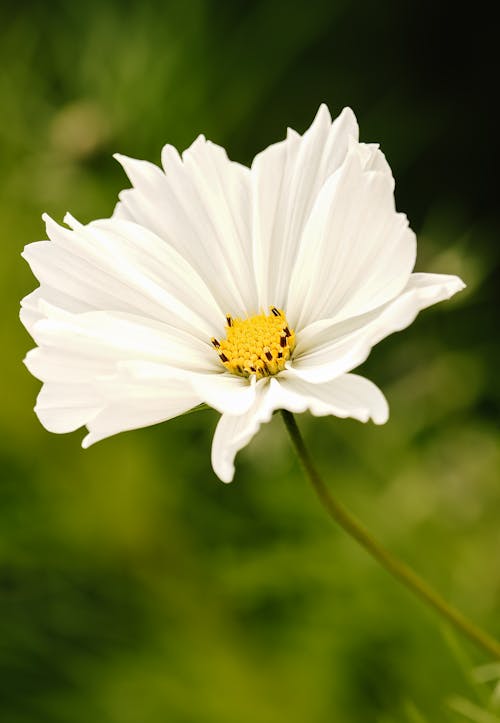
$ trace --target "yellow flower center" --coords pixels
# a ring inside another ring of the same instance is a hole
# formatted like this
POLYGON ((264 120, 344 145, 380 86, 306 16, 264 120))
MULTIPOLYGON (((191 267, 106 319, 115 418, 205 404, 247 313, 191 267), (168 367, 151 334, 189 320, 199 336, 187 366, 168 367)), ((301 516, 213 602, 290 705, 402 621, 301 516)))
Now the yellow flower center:
POLYGON ((226 338, 221 340, 211 339, 222 363, 229 372, 241 376, 248 377, 255 374, 257 379, 276 374, 285 368, 285 363, 290 357, 295 345, 295 333, 289 326, 284 311, 271 306, 269 315, 262 313, 245 319, 233 318, 227 315, 226 338))

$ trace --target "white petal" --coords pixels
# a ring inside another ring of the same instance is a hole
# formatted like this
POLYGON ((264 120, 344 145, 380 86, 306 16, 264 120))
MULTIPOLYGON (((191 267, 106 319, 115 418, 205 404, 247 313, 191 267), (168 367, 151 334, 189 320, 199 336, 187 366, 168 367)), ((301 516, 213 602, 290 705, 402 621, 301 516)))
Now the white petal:
POLYGON ((86 422, 89 433, 82 442, 82 446, 86 448, 98 441, 118 433, 147 426, 166 421, 188 411, 199 404, 200 400, 196 395, 191 393, 184 383, 177 380, 173 380, 154 390, 149 386, 131 385, 129 389, 123 386, 123 381, 119 382, 119 398, 109 403, 95 416, 90 420, 86 422))
POLYGON ((85 447, 99 440, 119 432, 161 422, 183 413, 200 404, 202 400, 186 381, 185 377, 179 378, 174 375, 153 382, 136 379, 119 365, 111 365, 90 360, 77 360, 61 353, 55 364, 48 364, 47 349, 35 350, 27 363, 32 370, 32 364, 38 365, 39 376, 45 377, 46 381, 38 397, 35 410, 41 422, 49 431, 61 433, 75 430, 86 424, 90 433, 84 440, 85 447), (59 369, 63 370, 63 381, 54 381, 55 372, 59 369), (71 361, 67 367, 60 364, 64 358, 71 361))
POLYGON ((192 387, 204 402, 221 413, 243 414, 251 407, 255 399, 255 376, 251 376, 250 380, 230 374, 192 374, 191 379, 192 387))
POLYGON ((327 180, 319 194, 305 227, 290 283, 286 308, 289 321, 296 330, 303 328, 317 319, 330 318, 338 321, 370 311, 395 297, 405 286, 415 262, 416 242, 405 215, 395 212, 393 193, 393 180, 390 172, 365 170, 364 164, 372 162, 366 155, 367 151, 356 146, 351 149, 342 167, 327 180))
POLYGON ((246 413, 241 415, 223 414, 218 423, 213 437, 211 458, 214 471, 222 481, 228 483, 232 481, 234 474, 234 459, 238 451, 247 445, 252 438, 257 432, 261 424, 269 421, 274 410, 272 392, 273 387, 277 384, 276 380, 262 379, 256 385, 256 396, 254 404, 246 413))
POLYGON ((38 347, 29 351, 24 361, 31 374, 43 382, 76 383, 85 383, 93 380, 98 377, 113 374, 115 367, 113 360, 89 356, 71 352, 64 348, 50 347, 38 347))
POLYGON ((58 349, 64 352, 88 358, 110 360, 116 363, 126 359, 158 362, 185 370, 212 371, 220 371, 220 363, 213 349, 208 343, 203 343, 187 333, 164 324, 132 315, 116 312, 95 311, 78 314, 70 314, 44 303, 41 307, 47 317, 35 322, 31 333, 39 346, 58 349))
POLYGON ((360 376, 349 374, 322 385, 314 385, 293 377, 286 372, 278 377, 259 381, 256 386, 256 393, 254 405, 243 415, 222 414, 214 435, 212 447, 212 465, 215 472, 222 481, 227 483, 232 481, 234 474, 234 459, 238 451, 247 445, 259 429, 261 424, 269 422, 274 411, 278 409, 286 409, 295 413, 301 413, 309 409, 314 416, 334 415, 341 417, 352 417, 364 422, 371 418, 378 424, 386 423, 388 416, 387 402, 381 391, 370 381, 360 376))
POLYGON ((396 299, 369 313, 339 323, 327 319, 313 323, 297 335, 297 344, 290 372, 304 380, 316 383, 322 383, 355 368, 367 358, 372 347, 391 333, 405 328, 413 322, 419 311, 433 304, 451 297, 465 286, 462 280, 455 276, 436 274, 415 273, 411 276, 405 289, 396 299))
POLYGON ((379 144, 373 143, 357 143, 356 139, 351 139, 349 145, 349 150, 356 149, 362 163, 363 169, 367 171, 373 171, 380 172, 387 175, 391 180, 394 187, 394 180, 391 169, 383 153, 379 148, 379 144))
MULTIPOLYGON (((378 387, 369 380, 361 376, 353 374, 345 374, 322 384, 313 384, 302 380, 285 372, 279 379, 280 385, 291 397, 296 396, 302 400, 302 410, 298 402, 291 411, 303 411, 308 410, 315 416, 333 415, 341 418, 352 417, 364 423, 371 419, 376 424, 384 424, 387 420, 389 415, 388 404, 383 394, 378 387)), ((283 408, 290 409, 286 404, 283 408)))
POLYGON ((84 302, 75 299, 62 292, 46 286, 39 287, 22 299, 21 304, 20 319, 30 334, 35 323, 45 316, 44 312, 40 310, 40 302, 49 304, 66 310, 72 313, 80 313, 91 309, 90 305, 84 302))
POLYGON ((182 159, 173 147, 165 146, 162 157, 165 173, 154 165, 117 155, 134 187, 120 194, 122 208, 115 211, 115 216, 132 218, 138 223, 153 231, 177 250, 204 279, 211 292, 224 312, 241 315, 256 308, 256 295, 251 255, 250 200, 250 171, 242 165, 229 161, 224 150, 200 136, 183 155, 182 159))
POLYGON ((49 431, 56 433, 66 433, 77 429, 85 424, 99 412, 102 407, 102 399, 99 393, 94 391, 90 386, 84 383, 70 384, 55 382, 50 382, 43 386, 38 396, 35 411, 42 425, 49 431))
POLYGON ((289 133, 285 141, 271 146, 255 157, 252 167, 254 246, 254 260, 259 296, 259 307, 266 308, 270 305, 284 306, 292 270, 303 229, 319 191, 326 180, 342 163, 346 155, 350 138, 359 136, 355 117, 350 109, 345 109, 332 124, 330 115, 326 106, 322 105, 311 127, 302 137, 295 133, 289 133))
POLYGON ((35 410, 43 424, 51 431, 64 432, 73 430, 97 418, 94 440, 113 433, 116 410, 120 409, 122 429, 165 420, 204 401, 186 378, 194 373, 207 376, 221 368, 214 350, 188 334, 154 321, 126 314, 93 311, 76 314, 71 314, 41 301, 38 306, 39 312, 45 316, 34 323, 31 332, 40 347, 29 352, 25 361, 31 372, 45 383, 39 396, 35 410), (163 369, 163 378, 148 384, 141 379, 134 379, 122 369, 128 360, 138 363, 155 363, 163 369))
POLYGON ((129 373, 132 378, 141 382, 157 385, 175 378, 181 380, 186 386, 191 388, 198 399, 222 413, 243 414, 248 410, 255 400, 255 375, 249 379, 223 372, 218 371, 211 373, 190 372, 186 373, 179 369, 174 369, 158 363, 128 361, 120 363, 120 370, 129 373))
POLYGON ((23 254, 42 285, 41 296, 69 311, 79 311, 89 309, 104 309, 130 312, 161 320, 188 330, 202 338, 208 338, 223 327, 224 314, 199 276, 173 248, 150 232, 134 223, 117 220, 98 221, 86 226, 77 223, 72 232, 46 217, 48 234, 51 240, 27 245, 23 254))

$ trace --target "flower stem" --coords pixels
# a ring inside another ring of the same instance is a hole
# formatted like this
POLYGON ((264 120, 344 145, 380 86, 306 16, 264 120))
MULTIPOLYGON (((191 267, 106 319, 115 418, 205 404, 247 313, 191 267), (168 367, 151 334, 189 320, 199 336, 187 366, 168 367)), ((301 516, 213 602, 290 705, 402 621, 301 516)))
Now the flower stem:
POLYGON ((307 450, 293 413, 282 409, 283 418, 300 461, 322 504, 333 519, 389 572, 412 592, 484 651, 500 660, 500 643, 469 620, 459 611, 451 606, 407 565, 396 557, 375 540, 361 523, 339 502, 334 498, 319 475, 307 450))

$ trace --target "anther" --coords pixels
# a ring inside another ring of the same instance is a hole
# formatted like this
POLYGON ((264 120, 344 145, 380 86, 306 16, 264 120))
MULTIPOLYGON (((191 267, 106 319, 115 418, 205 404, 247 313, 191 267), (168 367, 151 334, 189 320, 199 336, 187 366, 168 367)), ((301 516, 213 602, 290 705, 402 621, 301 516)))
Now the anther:
POLYGON ((221 361, 223 362, 227 362, 229 361, 227 356, 223 353, 221 353, 220 356, 221 361))
POLYGON ((232 317, 230 315, 226 315, 227 326, 228 325, 230 328, 232 325, 232 317))
POLYGON ((286 346, 287 342, 286 340, 287 338, 286 334, 282 333, 280 336, 280 345, 283 349, 286 346))
POLYGON ((290 337, 291 334, 289 329, 287 325, 283 330, 286 335, 286 337, 290 337))
POLYGON ((271 307, 271 312, 273 315, 277 317, 281 315, 280 314, 279 310, 275 307, 271 307))
POLYGON ((265 350, 265 355, 269 362, 270 361, 272 360, 272 353, 268 348, 266 352, 265 350))
POLYGON ((215 348, 219 348, 220 346, 220 344, 218 340, 214 337, 212 337, 211 342, 215 348))
POLYGON ((277 358, 281 359, 283 356, 283 355, 282 351, 279 351, 277 355, 277 358))

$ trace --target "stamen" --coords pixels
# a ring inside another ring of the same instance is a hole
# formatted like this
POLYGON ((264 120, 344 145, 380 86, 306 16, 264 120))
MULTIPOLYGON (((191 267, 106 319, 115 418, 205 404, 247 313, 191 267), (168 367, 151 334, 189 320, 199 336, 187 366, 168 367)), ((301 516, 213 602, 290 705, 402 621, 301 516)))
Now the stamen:
POLYGON ((221 362, 230 373, 246 377, 254 375, 259 379, 276 374, 283 370, 295 347, 295 333, 288 325, 284 311, 272 305, 268 314, 261 313, 245 319, 235 318, 228 314, 226 318, 226 338, 219 340, 212 336, 211 342, 217 351, 221 362))

